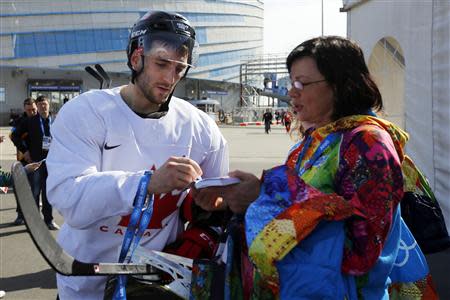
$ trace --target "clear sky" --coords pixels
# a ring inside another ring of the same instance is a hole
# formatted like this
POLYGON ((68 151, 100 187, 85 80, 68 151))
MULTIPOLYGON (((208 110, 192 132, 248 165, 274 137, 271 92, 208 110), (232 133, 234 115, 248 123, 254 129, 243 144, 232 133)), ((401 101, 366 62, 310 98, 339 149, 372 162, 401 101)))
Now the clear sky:
MULTIPOLYGON (((264 0, 264 51, 266 54, 271 53, 289 53, 292 49, 303 41, 310 38, 321 35, 322 29, 322 23, 321 18, 322 14, 321 5, 321 0, 264 0)), ((343 6, 342 0, 323 0, 324 7, 323 11, 324 19, 324 35, 335 35, 346 36, 346 13, 342 13, 338 10, 343 6)))

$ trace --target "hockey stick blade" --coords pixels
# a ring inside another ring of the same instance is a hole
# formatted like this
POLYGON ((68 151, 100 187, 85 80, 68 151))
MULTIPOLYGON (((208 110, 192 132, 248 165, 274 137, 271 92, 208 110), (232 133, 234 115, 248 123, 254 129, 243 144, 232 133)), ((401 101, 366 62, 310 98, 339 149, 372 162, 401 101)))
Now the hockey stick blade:
POLYGON ((192 272, 193 260, 188 258, 170 254, 153 250, 149 251, 141 247, 137 247, 134 253, 133 260, 134 262, 145 263, 149 264, 161 270, 172 277, 173 281, 165 285, 165 287, 183 299, 189 299, 190 293, 192 272))
POLYGON ((86 66, 85 69, 85 71, 89 73, 92 76, 99 81, 100 85, 100 89, 104 88, 103 87, 103 79, 92 67, 88 66, 86 66))
POLYGON ((45 223, 40 216, 35 200, 34 200, 25 170, 20 162, 15 162, 12 166, 12 173, 14 184, 14 193, 17 201, 22 211, 28 231, 36 247, 47 262, 54 270, 60 274, 70 276, 108 275, 129 274, 153 274, 157 272, 155 267, 145 264, 98 263, 85 263, 78 261, 65 252, 55 240, 49 231, 45 223))
POLYGON ((98 72, 106 81, 106 87, 109 88, 110 88, 111 84, 112 84, 112 80, 111 79, 107 73, 104 69, 100 64, 95 64, 95 68, 98 72))

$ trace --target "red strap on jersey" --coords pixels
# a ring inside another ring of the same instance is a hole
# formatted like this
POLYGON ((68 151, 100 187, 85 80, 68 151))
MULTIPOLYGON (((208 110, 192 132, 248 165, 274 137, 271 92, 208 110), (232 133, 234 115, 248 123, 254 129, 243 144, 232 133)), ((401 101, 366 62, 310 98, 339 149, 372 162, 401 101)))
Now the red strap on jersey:
POLYGON ((193 220, 193 211, 194 199, 191 192, 189 192, 183 201, 181 209, 182 217, 188 222, 192 222, 193 220))

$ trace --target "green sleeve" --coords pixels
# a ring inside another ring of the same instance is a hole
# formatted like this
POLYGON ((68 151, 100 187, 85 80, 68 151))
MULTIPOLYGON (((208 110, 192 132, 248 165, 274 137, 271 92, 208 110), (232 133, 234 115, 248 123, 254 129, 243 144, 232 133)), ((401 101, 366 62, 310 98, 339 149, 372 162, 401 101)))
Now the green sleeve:
POLYGON ((6 187, 4 186, 11 187, 12 185, 12 177, 10 172, 6 172, 0 169, 0 187, 6 187))

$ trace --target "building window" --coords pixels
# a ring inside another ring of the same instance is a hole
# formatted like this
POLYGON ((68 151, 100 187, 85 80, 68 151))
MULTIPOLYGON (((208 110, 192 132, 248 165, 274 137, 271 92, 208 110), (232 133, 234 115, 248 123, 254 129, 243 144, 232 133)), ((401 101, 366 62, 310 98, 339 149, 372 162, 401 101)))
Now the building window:
POLYGON ((92 53, 107 51, 118 51, 126 49, 128 38, 128 28, 118 28, 116 29, 87 29, 28 33, 20 33, 16 35, 15 44, 15 58, 21 58, 75 54, 92 53))
POLYGON ((4 87, 0 87, 0 102, 6 102, 5 88, 4 87))

